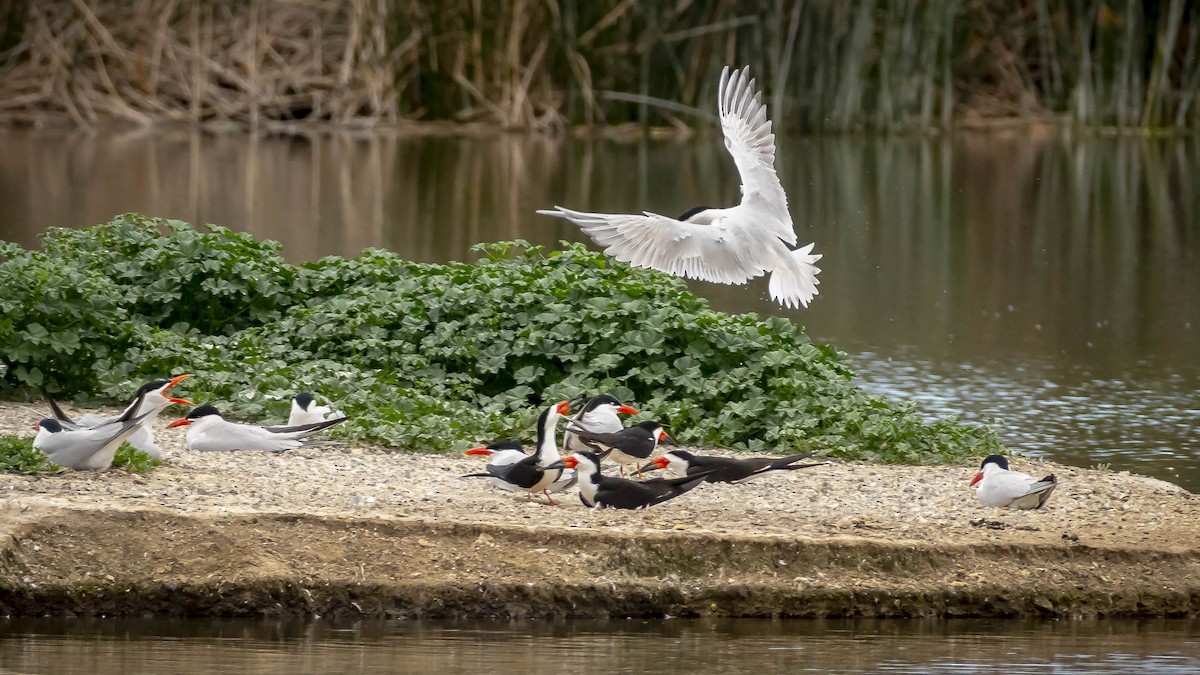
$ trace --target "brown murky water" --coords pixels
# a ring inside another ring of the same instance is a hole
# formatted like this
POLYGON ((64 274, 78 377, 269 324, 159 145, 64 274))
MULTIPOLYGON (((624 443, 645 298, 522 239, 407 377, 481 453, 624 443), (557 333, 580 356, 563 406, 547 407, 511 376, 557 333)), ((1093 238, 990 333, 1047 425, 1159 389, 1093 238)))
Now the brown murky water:
POLYGON ((1195 620, 1026 622, 970 620, 930 621, 820 621, 690 620, 529 623, 452 623, 384 621, 334 622, 323 620, 185 620, 0 619, 0 672, 95 675, 179 672, 293 673, 498 673, 560 672, 583 673, 735 673, 758 672, 877 673, 990 673, 999 668, 1008 675, 1031 673, 1194 673, 1200 671, 1200 625, 1195 620))
MULTIPOLYGON (((814 239, 824 255, 821 294, 810 309, 783 313, 766 300, 765 283, 736 287, 695 284, 719 309, 783 314, 806 325, 812 335, 853 354, 866 388, 917 401, 928 412, 992 422, 1010 447, 1087 467, 1100 463, 1154 475, 1200 491, 1200 143, 1195 139, 1088 138, 1066 139, 1015 135, 964 135, 953 139, 847 137, 781 140, 778 166, 803 243, 814 239)), ((88 226, 126 210, 225 225, 284 242, 287 257, 299 262, 330 254, 353 256, 367 246, 386 247, 418 261, 464 259, 475 242, 522 238, 548 245, 581 238, 571 225, 534 215, 535 209, 558 204, 600 211, 651 210, 675 215, 698 203, 723 205, 737 199, 737 173, 716 136, 689 141, 624 143, 500 135, 484 139, 420 139, 371 134, 278 138, 171 131, 68 135, 0 130, 0 237, 31 245, 46 226, 88 226)))

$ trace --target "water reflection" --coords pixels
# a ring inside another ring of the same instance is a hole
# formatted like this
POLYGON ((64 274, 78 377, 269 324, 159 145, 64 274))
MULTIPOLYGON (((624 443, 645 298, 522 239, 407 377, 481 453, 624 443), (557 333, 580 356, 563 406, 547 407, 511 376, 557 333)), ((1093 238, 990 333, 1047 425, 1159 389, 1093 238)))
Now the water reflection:
MULTIPOLYGON (((1085 465, 1101 462, 1146 471, 1200 490, 1196 429, 1200 416, 1200 146, 1195 139, 1086 138, 968 135, 947 139, 842 137, 781 140, 778 166, 803 241, 815 240, 824 255, 821 294, 810 309, 785 313, 768 301, 763 281, 746 288, 695 284, 720 309, 784 314, 807 325, 812 335, 854 353, 868 387, 920 400, 935 411, 994 418, 1008 444, 1085 465)), ((681 142, 616 142, 502 135, 489 138, 418 138, 372 134, 276 138, 177 131, 65 136, 0 130, 0 237, 31 245, 44 226, 92 224, 129 209, 199 222, 216 222, 284 242, 286 255, 296 262, 380 245, 421 261, 463 259, 473 242, 519 238, 553 246, 559 239, 581 240, 573 225, 533 215, 537 208, 560 204, 602 211, 652 210, 673 215, 699 203, 724 204, 737 199, 737 174, 717 137, 681 142)))
POLYGON ((0 669, 21 673, 94 674, 228 670, 250 674, 282 672, 361 672, 520 673, 555 670, 583 673, 646 672, 674 673, 807 672, 978 673, 1001 667, 1007 673, 1187 673, 1200 668, 1200 626, 1193 620, 1019 622, 978 620, 908 621, 621 620, 561 622, 441 622, 289 620, 188 620, 0 619, 0 669))

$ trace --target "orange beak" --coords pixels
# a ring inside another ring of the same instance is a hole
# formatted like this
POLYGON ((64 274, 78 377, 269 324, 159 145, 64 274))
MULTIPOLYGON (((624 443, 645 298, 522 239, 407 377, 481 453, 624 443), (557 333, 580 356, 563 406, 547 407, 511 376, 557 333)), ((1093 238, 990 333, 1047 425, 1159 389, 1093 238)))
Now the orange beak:
POLYGON ((476 447, 465 451, 464 455, 471 456, 490 456, 492 453, 492 451, 485 447, 476 447))
POLYGON ((624 405, 618 406, 617 412, 621 414, 634 415, 640 414, 638 410, 628 405, 624 405))
MULTIPOLYGON (((173 387, 191 376, 190 374, 184 374, 171 379, 166 386, 162 389, 161 393, 165 396, 166 392, 173 387)), ((189 405, 194 405, 193 403, 187 400, 173 397, 166 397, 172 404, 189 405)))
POLYGON ((567 415, 571 413, 570 405, 570 401, 562 401, 557 404, 556 410, 559 415, 567 415))
POLYGON ((40 422, 36 422, 32 425, 32 429, 36 431, 40 431, 40 422))
POLYGON ((658 438, 659 441, 665 444, 676 444, 674 440, 667 434, 665 430, 660 430, 658 438))
POLYGON ((663 456, 652 460, 637 470, 639 473, 656 470, 665 469, 668 467, 669 463, 663 456))
POLYGON ((175 420, 168 425, 168 428, 184 427, 190 425, 191 420, 184 418, 180 418, 175 420))
POLYGON ((979 470, 975 475, 970 482, 968 486, 973 486, 980 481, 983 477, 983 472, 979 470))
POLYGON ((571 469, 575 469, 578 465, 578 460, 573 456, 568 456, 562 460, 562 464, 567 468, 571 469))

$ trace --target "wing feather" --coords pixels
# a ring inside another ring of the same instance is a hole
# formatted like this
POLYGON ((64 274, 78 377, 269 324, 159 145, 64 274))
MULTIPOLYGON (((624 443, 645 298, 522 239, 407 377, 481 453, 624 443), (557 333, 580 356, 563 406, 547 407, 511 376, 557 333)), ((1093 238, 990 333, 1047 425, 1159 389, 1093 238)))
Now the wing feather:
POLYGON ((764 269, 744 249, 742 232, 726 226, 690 223, 647 212, 641 215, 627 214, 603 214, 575 211, 558 206, 553 210, 539 210, 540 214, 563 218, 576 224, 611 256, 635 266, 652 268, 675 275, 727 284, 740 284, 763 273, 764 269))
POLYGON ((733 158, 742 181, 742 206, 761 213, 762 217, 755 220, 758 226, 791 245, 796 245, 797 241, 785 194, 774 167, 775 153, 775 138, 761 93, 755 89, 755 80, 750 78, 748 67, 731 71, 727 66, 722 72, 718 92, 718 110, 726 147, 733 158))

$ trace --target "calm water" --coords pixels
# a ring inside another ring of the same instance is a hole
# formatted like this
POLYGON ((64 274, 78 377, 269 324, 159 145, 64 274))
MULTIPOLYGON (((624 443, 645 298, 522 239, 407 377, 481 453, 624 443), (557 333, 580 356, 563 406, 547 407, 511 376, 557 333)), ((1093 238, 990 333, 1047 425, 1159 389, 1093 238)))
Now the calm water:
POLYGON ((1013 622, 974 620, 934 621, 808 621, 694 620, 532 623, 346 622, 295 620, 0 620, 0 672, 87 675, 222 671, 244 674, 291 672, 519 673, 542 672, 601 673, 740 673, 751 672, 884 673, 990 673, 1002 662, 1005 675, 1056 673, 1194 673, 1200 671, 1200 623, 1194 620, 1013 622))
MULTIPOLYGON (((1155 475, 1200 491, 1200 146, 1195 139, 1066 139, 1018 135, 965 136, 948 140, 838 138, 781 140, 779 167, 801 238, 824 252, 821 294, 809 310, 782 312, 767 300, 764 282, 744 287, 694 286, 721 309, 783 314, 854 356, 866 388, 918 401, 929 412, 992 422, 1010 447, 1087 467, 1099 463, 1155 475)), ((44 227, 94 224, 125 210, 222 224, 284 242, 286 256, 299 262, 330 254, 353 256, 367 246, 384 246, 419 261, 464 260, 472 243, 521 237, 542 244, 581 239, 574 227, 533 213, 555 203, 602 211, 652 210, 675 215, 698 203, 720 205, 737 200, 737 173, 715 136, 684 142, 619 142, 501 136, 489 139, 421 139, 371 135, 291 139, 175 132, 57 135, 0 130, 0 237, 32 245, 44 227)))

